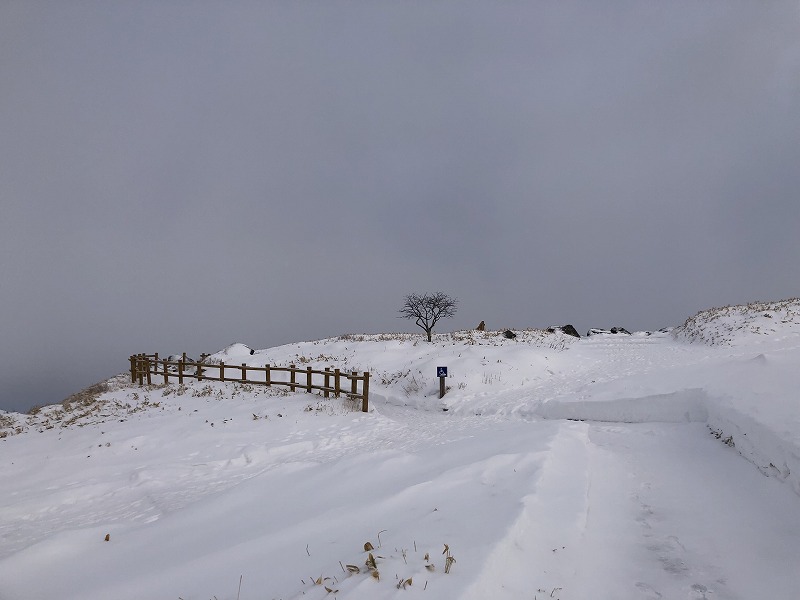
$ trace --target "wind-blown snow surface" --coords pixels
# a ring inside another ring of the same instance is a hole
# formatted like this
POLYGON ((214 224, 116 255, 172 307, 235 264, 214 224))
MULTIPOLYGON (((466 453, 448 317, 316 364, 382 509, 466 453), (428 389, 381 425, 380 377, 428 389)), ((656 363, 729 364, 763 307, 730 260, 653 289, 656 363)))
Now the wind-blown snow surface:
POLYGON ((69 405, 47 407, 30 416, 0 412, 0 510, 0 600, 49 599, 270 599, 274 598, 583 599, 709 599, 796 598, 800 583, 800 372, 800 301, 790 301, 702 312, 671 333, 595 336, 585 339, 527 330, 511 341, 494 332, 464 332, 436 336, 433 345, 409 335, 349 336, 255 351, 237 344, 210 358, 233 364, 290 364, 372 371, 370 413, 360 413, 349 401, 256 386, 211 382, 137 388, 119 377, 69 405), (435 366, 449 366, 448 394, 440 401, 435 366), (367 541, 372 542, 380 580, 365 566, 367 541), (456 559, 445 574, 446 556, 456 559))

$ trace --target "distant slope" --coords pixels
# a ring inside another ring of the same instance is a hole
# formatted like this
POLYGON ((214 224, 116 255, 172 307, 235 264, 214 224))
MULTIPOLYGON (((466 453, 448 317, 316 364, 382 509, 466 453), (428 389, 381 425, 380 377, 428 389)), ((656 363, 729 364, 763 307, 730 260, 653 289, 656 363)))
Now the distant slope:
POLYGON ((800 335, 800 298, 791 298, 785 300, 766 302, 755 302, 743 305, 714 308, 702 311, 689 318, 672 332, 676 339, 692 342, 698 342, 710 345, 734 345, 746 342, 758 342, 759 338, 777 340, 800 335))
MULTIPOLYGON (((545 378, 549 378, 544 361, 580 341, 558 330, 515 329, 516 339, 507 339, 501 331, 483 331, 469 330, 435 334, 431 343, 426 342, 422 334, 397 333, 375 334, 349 334, 327 339, 299 342, 255 351, 243 343, 235 343, 207 357, 204 362, 262 367, 266 364, 285 367, 291 365, 321 369, 328 367, 351 371, 371 373, 371 396, 377 401, 438 411, 443 407, 438 398, 437 366, 448 366, 451 374, 446 383, 454 392, 493 393, 503 387, 520 385, 527 380, 532 362, 545 378)), ((141 387, 130 383, 130 374, 123 373, 72 395, 64 402, 36 408, 28 414, 0 411, 0 438, 26 432, 95 424, 126 418, 130 415, 160 407, 145 402, 141 387)), ((179 394, 204 385, 189 380, 183 390, 174 381, 167 387, 155 381, 145 391, 160 390, 164 395, 179 394)), ((270 394, 288 394, 286 387, 268 388, 270 394)))

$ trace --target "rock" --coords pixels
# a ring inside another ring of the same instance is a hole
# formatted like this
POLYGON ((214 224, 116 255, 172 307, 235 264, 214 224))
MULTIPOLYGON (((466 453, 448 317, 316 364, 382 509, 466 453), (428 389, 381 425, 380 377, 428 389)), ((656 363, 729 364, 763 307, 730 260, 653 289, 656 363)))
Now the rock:
POLYGON ((511 330, 507 330, 503 332, 504 337, 508 339, 514 339, 518 336, 511 330))
POLYGON ((476 328, 476 330, 481 331, 485 331, 485 322, 483 321, 482 320, 476 328))
POLYGON ((561 331, 565 334, 580 338, 581 337, 577 330, 570 324, 562 326, 555 326, 547 328, 546 332, 553 333, 557 330, 561 331))
POLYGON ((590 336, 602 334, 610 334, 611 332, 610 330, 595 328, 590 328, 587 332, 586 336, 588 337, 590 336))
POLYGON ((629 331, 624 328, 620 327, 613 327, 609 330, 596 328, 592 328, 587 332, 587 336, 602 334, 623 334, 632 335, 629 331))
POLYGON ((578 332, 575 327, 570 324, 566 324, 568 325, 561 326, 561 331, 566 334, 569 335, 580 338, 580 334, 578 332))

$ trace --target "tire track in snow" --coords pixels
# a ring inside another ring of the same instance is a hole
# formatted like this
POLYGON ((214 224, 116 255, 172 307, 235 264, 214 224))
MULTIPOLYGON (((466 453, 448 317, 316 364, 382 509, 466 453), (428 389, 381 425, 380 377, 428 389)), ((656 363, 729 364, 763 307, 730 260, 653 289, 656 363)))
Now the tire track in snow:
POLYGON ((521 510, 502 539, 495 543, 476 581, 462 596, 463 600, 482 600, 486 598, 501 600, 515 600, 522 598, 545 597, 574 579, 575 554, 579 551, 590 514, 589 499, 592 473, 589 467, 587 448, 587 426, 582 423, 562 422, 552 440, 534 489, 523 498, 521 510))
POLYGON ((751 598, 792 598, 800 581, 793 562, 800 553, 800 530, 797 500, 788 488, 758 474, 731 450, 707 436, 701 424, 598 424, 561 422, 533 491, 524 497, 523 506, 503 538, 495 543, 477 579, 460 598, 467 600, 527 598, 577 600, 596 597, 626 600, 743 600, 751 598))

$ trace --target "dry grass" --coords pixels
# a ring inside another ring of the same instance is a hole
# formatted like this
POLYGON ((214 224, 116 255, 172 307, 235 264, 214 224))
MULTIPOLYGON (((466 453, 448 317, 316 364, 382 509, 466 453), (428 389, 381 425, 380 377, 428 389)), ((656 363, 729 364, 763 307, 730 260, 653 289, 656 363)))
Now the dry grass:
POLYGON ((71 411, 78 407, 89 407, 93 405, 98 401, 99 397, 110 390, 110 386, 108 381, 103 381, 94 384, 76 393, 71 395, 60 403, 66 411, 71 411))
MULTIPOLYGON (((559 351, 564 350, 573 342, 579 339, 565 334, 559 330, 549 332, 545 329, 529 328, 513 330, 517 337, 513 339, 504 338, 505 329, 480 331, 472 329, 455 331, 448 333, 434 333, 432 337, 432 344, 459 344, 493 346, 503 346, 511 344, 527 344, 538 347, 546 347, 559 351)), ((369 342, 386 342, 390 341, 419 343, 428 344, 424 334, 408 333, 383 333, 381 334, 345 334, 331 340, 334 341, 369 342)))
MULTIPOLYGON (((377 549, 369 540, 363 544, 363 553, 367 554, 363 567, 356 564, 339 562, 342 575, 326 576, 322 574, 317 577, 310 576, 308 582, 302 577, 301 582, 305 585, 324 586, 328 593, 335 593, 339 591, 333 587, 342 583, 339 578, 346 579, 353 577, 372 578, 380 588, 394 585, 396 589, 407 590, 415 585, 412 576, 401 575, 402 571, 412 571, 416 576, 427 577, 439 577, 437 570, 431 559, 431 552, 418 549, 416 541, 413 542, 413 551, 409 548, 394 548, 394 552, 386 548, 381 549, 380 534, 386 531, 382 530, 378 535, 377 549), (394 572, 394 582, 390 576, 384 577, 381 571, 381 567, 388 573, 394 572)), ((450 574, 452 566, 456 563, 448 544, 444 544, 442 573, 450 574)), ((419 591, 427 589, 428 582, 426 578, 419 591)))
POLYGON ((16 419, 12 415, 0 413, 0 438, 4 438, 10 435, 21 433, 23 431, 23 427, 19 425, 16 419))

